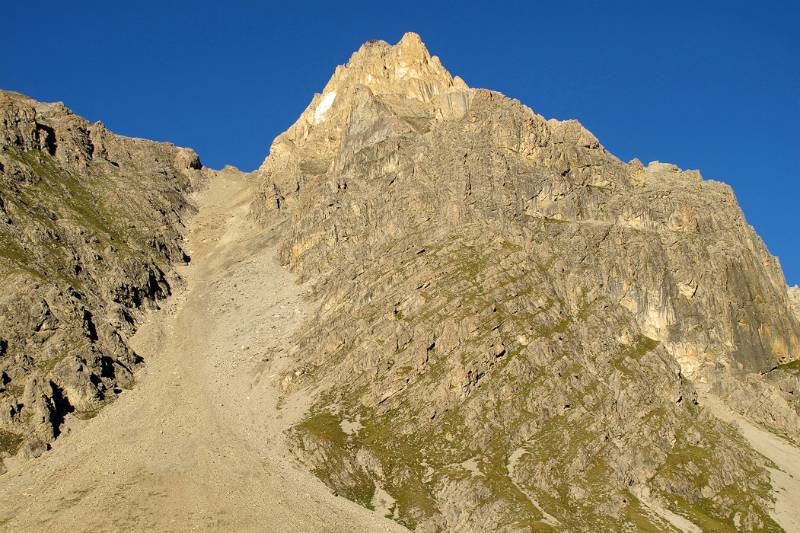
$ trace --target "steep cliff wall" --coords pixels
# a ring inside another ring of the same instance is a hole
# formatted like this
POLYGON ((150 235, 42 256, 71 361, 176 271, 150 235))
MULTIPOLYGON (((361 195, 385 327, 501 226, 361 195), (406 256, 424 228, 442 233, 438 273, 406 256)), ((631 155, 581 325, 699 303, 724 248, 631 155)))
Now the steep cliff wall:
POLYGON ((797 357, 800 333, 780 267, 745 220, 729 187, 667 164, 619 161, 576 121, 547 120, 499 93, 472 88, 449 74, 413 33, 394 46, 374 41, 363 46, 335 75, 290 129, 276 139, 260 171, 264 182, 253 212, 264 225, 277 231, 282 261, 313 283, 318 311, 299 338, 301 364, 285 377, 286 392, 321 391, 313 415, 296 429, 299 453, 322 479, 340 493, 371 507, 387 501, 387 510, 405 524, 425 530, 564 526, 579 529, 658 526, 663 517, 643 509, 654 501, 709 528, 765 528, 766 480, 758 458, 724 427, 697 407, 690 377, 718 367, 737 373, 766 370, 797 357))

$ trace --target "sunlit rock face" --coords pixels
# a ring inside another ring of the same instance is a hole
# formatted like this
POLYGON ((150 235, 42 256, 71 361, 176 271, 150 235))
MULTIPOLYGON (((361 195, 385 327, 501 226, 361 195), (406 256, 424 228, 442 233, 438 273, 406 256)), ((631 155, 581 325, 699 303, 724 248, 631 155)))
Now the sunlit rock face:
POLYGON ((789 297, 792 308, 796 316, 800 320, 800 288, 796 285, 789 289, 789 297))
MULTIPOLYGON (((365 44, 345 66, 337 67, 330 81, 287 132, 276 139, 260 171, 265 178, 262 201, 255 208, 260 217, 300 200, 309 186, 333 189, 339 202, 355 196, 335 182, 337 177, 360 177, 346 167, 368 150, 390 152, 371 173, 393 174, 393 180, 405 180, 404 170, 411 171, 408 187, 384 187, 381 181, 350 180, 388 205, 377 207, 387 229, 426 218, 451 225, 478 222, 512 226, 520 236, 542 220, 564 224, 556 239, 567 233, 607 235, 609 249, 591 249, 591 243, 567 243, 567 252, 592 251, 580 260, 591 263, 592 286, 631 312, 648 335, 670 346, 688 374, 704 363, 722 363, 746 370, 764 370, 774 363, 793 359, 798 352, 800 327, 779 265, 744 218, 728 185, 702 179, 698 171, 683 171, 670 164, 653 162, 645 167, 635 160, 626 165, 605 150, 592 134, 573 121, 546 120, 524 106, 497 93, 468 88, 460 78, 451 76, 414 34, 408 34, 394 47, 380 41, 365 44), (403 203, 409 198, 420 198, 417 205, 391 210, 391 201, 403 203), (413 160, 400 160, 401 149, 414 143, 413 160)), ((336 209, 324 217, 336 223, 348 214, 336 209)), ((351 224, 365 223, 364 212, 345 218, 351 224)), ((305 218, 306 210, 294 216, 305 218)))
POLYGON ((317 392, 313 415, 296 428, 297 451, 320 478, 341 494, 369 506, 381 506, 403 523, 421 530, 491 530, 560 527, 575 530, 663 527, 644 499, 680 514, 732 524, 734 509, 738 528, 755 529, 768 525, 759 459, 695 405, 691 377, 764 371, 797 357, 800 329, 779 264, 745 220, 730 187, 668 164, 619 161, 576 121, 546 120, 519 102, 492 91, 471 88, 445 70, 413 33, 393 46, 381 41, 364 44, 334 75, 291 128, 275 140, 259 172, 263 184, 253 208, 255 216, 276 235, 282 261, 311 283, 318 311, 298 338, 300 363, 283 379, 286 394, 317 392))

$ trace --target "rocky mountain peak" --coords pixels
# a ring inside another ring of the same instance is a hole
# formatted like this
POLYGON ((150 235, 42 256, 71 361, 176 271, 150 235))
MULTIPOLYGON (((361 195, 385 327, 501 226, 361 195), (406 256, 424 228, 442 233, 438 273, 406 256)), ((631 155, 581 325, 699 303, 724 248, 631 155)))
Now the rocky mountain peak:
MULTIPOLYGON (((151 478, 174 484, 220 476, 221 483, 190 495, 217 501, 207 523, 243 530, 216 509, 239 508, 240 494, 295 494, 310 506, 282 499, 281 509, 315 518, 334 509, 302 477, 280 469, 299 460, 336 494, 418 531, 779 531, 775 510, 800 499, 792 486, 780 494, 760 450, 780 450, 774 465, 793 477, 799 459, 759 433, 752 450, 728 422, 736 411, 792 443, 800 443, 800 288, 788 288, 779 264, 743 216, 731 188, 667 163, 622 162, 576 121, 547 120, 519 102, 489 90, 471 89, 447 71, 416 34, 408 33, 395 45, 375 40, 362 46, 313 99, 294 125, 277 138, 257 175, 204 169, 194 151, 114 134, 71 113, 67 108, 0 91, 0 471, 11 456, 38 457, 77 420, 90 419, 134 382, 136 368, 153 361, 142 390, 86 429, 112 445, 65 456, 95 488, 97 472, 112 471, 114 479, 80 505, 112 500, 119 491, 151 478), (217 463, 183 462, 185 448, 212 435, 217 463), (181 297, 134 339, 132 333, 175 287, 186 287, 181 297), (120 454, 116 441, 128 442, 142 454, 120 454), (273 262, 276 258, 304 283, 302 287, 273 262)), ((40 518, 29 511, 33 485, 13 472, 17 498, 0 485, 0 521, 40 518)), ((55 467, 35 474, 48 486, 81 487, 49 473, 67 470, 55 467)), ((35 503, 50 510, 54 492, 41 491, 35 503)), ((113 505, 114 517, 133 515, 113 505)))
POLYGON ((397 46, 402 50, 419 57, 430 57, 430 55, 427 48, 418 33, 412 32, 406 32, 398 43, 397 46))
MULTIPOLYGON (((375 494, 389 493, 396 502, 394 518, 421 530, 499 531, 512 515, 535 531, 559 522, 569 530, 599 530, 610 521, 649 520, 630 506, 631 488, 671 501, 677 491, 685 504, 671 504, 672 511, 699 520, 695 501, 724 521, 735 509, 748 509, 746 530, 768 525, 762 501, 748 486, 754 467, 722 427, 699 417, 691 379, 703 379, 735 394, 744 374, 765 391, 796 389, 779 368, 770 382, 757 378, 800 351, 800 324, 789 306, 782 271, 741 213, 731 188, 666 163, 623 163, 576 121, 547 120, 519 102, 492 91, 468 88, 441 65, 414 33, 392 46, 382 41, 366 43, 335 74, 292 127, 276 139, 262 167, 254 215, 275 236, 281 261, 311 284, 318 311, 297 335, 298 361, 282 382, 288 395, 324 388, 308 419, 296 428, 300 454, 329 487, 369 506, 375 494), (734 506, 693 477, 701 471, 716 479, 707 483, 737 496, 734 506), (683 453, 716 441, 713 456, 704 451, 685 470, 683 453), (351 435, 338 432, 356 419, 364 430, 351 435), (626 439, 610 445, 608 427, 626 439), (633 442, 642 455, 631 456, 628 443, 633 442), (578 445, 568 453, 558 440, 578 445), (452 465, 468 465, 455 474, 452 465)), ((773 429, 790 433, 797 423, 794 395, 786 394, 773 429)))
MULTIPOLYGON (((347 64, 338 66, 321 93, 315 95, 295 124, 275 140, 269 154, 275 156, 302 145, 314 146, 321 159, 328 164, 339 147, 346 124, 351 123, 353 110, 364 111, 368 108, 381 114, 381 109, 393 115, 413 118, 432 115, 447 116, 463 112, 468 104, 468 87, 460 77, 451 75, 436 56, 431 56, 418 34, 408 32, 397 44, 391 45, 383 41, 368 41, 352 55, 347 64)), ((261 170, 267 169, 266 163, 261 170)))
POLYGON ((437 56, 431 56, 418 34, 409 32, 394 46, 382 41, 375 41, 367 43, 354 53, 346 65, 338 67, 323 91, 323 97, 333 91, 337 91, 357 85, 365 85, 375 94, 381 95, 388 94, 405 96, 427 102, 437 95, 452 89, 467 89, 466 84, 458 77, 454 77, 446 70, 437 56))

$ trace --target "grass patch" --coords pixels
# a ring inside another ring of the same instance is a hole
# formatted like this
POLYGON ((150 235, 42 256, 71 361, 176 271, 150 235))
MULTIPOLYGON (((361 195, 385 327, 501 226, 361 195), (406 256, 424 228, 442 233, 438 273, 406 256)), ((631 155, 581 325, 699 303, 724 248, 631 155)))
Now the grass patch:
POLYGON ((4 233, 0 231, 0 256, 5 258, 21 266, 25 266, 29 265, 31 258, 30 254, 12 238, 4 233))
POLYGON ((638 533, 661 533, 665 531, 679 531, 662 519, 654 517, 652 512, 642 506, 641 502, 631 493, 627 494, 628 504, 625 509, 622 520, 626 523, 630 524, 634 527, 631 531, 638 533))
POLYGON ((634 343, 629 347, 624 350, 613 360, 612 365, 618 370, 625 374, 629 374, 632 372, 626 363, 628 358, 638 361, 645 355, 656 348, 660 342, 643 335, 639 335, 634 343))
POLYGON ((304 443, 309 439, 313 441, 315 459, 312 472, 327 485, 341 495, 369 509, 374 510, 372 502, 375 492, 375 485, 366 471, 352 460, 354 456, 353 446, 348 436, 341 428, 341 419, 327 411, 317 411, 304 421, 295 426, 295 430, 300 437, 300 448, 305 449, 304 443))
MULTIPOLYGON (((669 504, 672 511, 685 517, 705 531, 734 532, 738 530, 734 522, 734 515, 738 513, 758 516, 762 524, 758 531, 783 531, 763 509, 763 502, 769 501, 771 489, 768 482, 754 483, 763 472, 758 465, 753 463, 746 467, 747 478, 740 480, 733 480, 723 487, 713 499, 703 497, 693 498, 672 492, 662 494, 669 504), (724 501, 726 505, 722 506, 716 500, 724 501)), ((700 488, 712 484, 712 477, 716 475, 721 458, 718 451, 728 442, 744 445, 740 438, 731 430, 727 430, 724 436, 701 427, 696 427, 702 436, 702 445, 689 444, 680 436, 678 442, 657 472, 658 477, 669 480, 679 480, 692 479, 695 487, 700 488)))
POLYGON ((297 429, 315 437, 316 438, 338 446, 345 446, 347 443, 347 434, 341 429, 341 421, 335 416, 329 412, 323 411, 315 414, 296 426, 297 429))
POLYGON ((396 501, 399 522, 412 530, 417 524, 419 518, 430 515, 436 510, 435 501, 430 490, 424 481, 425 469, 422 465, 427 457, 433 457, 429 452, 435 441, 432 435, 422 433, 411 435, 403 435, 398 432, 400 421, 396 419, 397 413, 391 413, 383 416, 370 418, 361 423, 365 425, 354 440, 356 445, 367 449, 379 460, 386 476, 386 484, 384 488, 396 501))
POLYGON ((800 359, 786 363, 776 366, 776 370, 781 370, 785 372, 797 375, 800 375, 800 359))
POLYGON ((7 454, 11 456, 15 455, 22 443, 23 439, 20 435, 6 430, 0 429, 0 456, 7 454))

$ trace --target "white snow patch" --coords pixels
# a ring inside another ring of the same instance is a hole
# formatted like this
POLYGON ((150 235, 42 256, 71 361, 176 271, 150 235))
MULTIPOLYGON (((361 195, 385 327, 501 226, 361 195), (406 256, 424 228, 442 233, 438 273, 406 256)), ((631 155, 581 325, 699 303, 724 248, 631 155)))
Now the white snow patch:
POLYGON ((333 103, 336 97, 336 91, 331 91, 330 93, 326 94, 316 108, 313 115, 313 122, 316 124, 324 120, 325 113, 329 110, 333 103))

